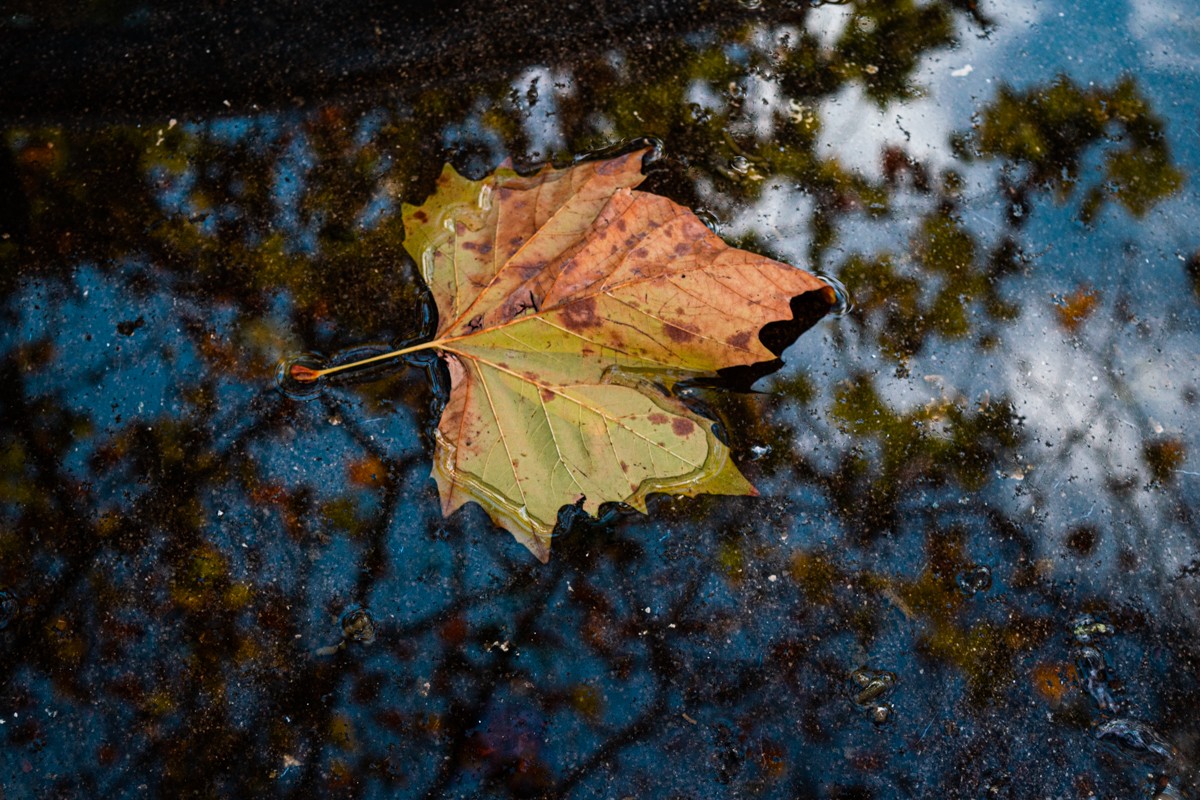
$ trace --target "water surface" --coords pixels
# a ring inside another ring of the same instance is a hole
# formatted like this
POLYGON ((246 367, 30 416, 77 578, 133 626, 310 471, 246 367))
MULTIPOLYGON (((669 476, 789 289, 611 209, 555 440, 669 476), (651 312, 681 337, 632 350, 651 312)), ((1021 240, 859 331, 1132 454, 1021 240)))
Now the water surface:
POLYGON ((68 16, 53 4, 21 4, 0 26, 25 77, 0 97, 0 352, 0 783, 5 797, 1173 797, 1196 796, 1200 447, 1194 424, 1200 388, 1199 22, 1189 3, 1137 0, 989 3, 858 0, 846 4, 712 3, 701 14, 663 2, 564 19, 557 6, 528 6, 518 28, 491 28, 478 11, 410 19, 355 12, 334 29, 281 13, 234 35, 238 13, 198 4, 195 19, 154 3, 91 4, 68 16), (808 332, 756 394, 704 393, 762 498, 657 499, 649 516, 620 516, 564 534, 544 567, 474 506, 443 520, 429 473, 440 370, 403 366, 305 398, 279 392, 274 378, 280 358, 408 341, 429 332, 429 303, 402 248, 399 204, 423 200, 445 161, 478 178, 508 157, 521 166, 571 158, 650 135, 666 148, 644 186, 703 212, 729 242, 839 278, 854 297, 854 311, 808 332), (126 81, 91 76, 87 52, 154 41, 188 66, 173 76, 149 59, 126 81), (223 59, 190 61, 209 35, 223 59), (62 66, 42 69, 39 40, 62 66))

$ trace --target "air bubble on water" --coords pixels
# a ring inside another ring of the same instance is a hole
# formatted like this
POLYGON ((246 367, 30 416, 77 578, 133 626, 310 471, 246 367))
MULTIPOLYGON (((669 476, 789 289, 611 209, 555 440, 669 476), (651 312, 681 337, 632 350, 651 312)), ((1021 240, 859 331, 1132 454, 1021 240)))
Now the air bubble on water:
POLYGON ((728 162, 731 170, 738 175, 743 176, 749 175, 752 165, 749 159, 744 156, 738 155, 733 158, 728 162))
POLYGON ((992 578, 989 568, 982 565, 973 565, 956 574, 956 584, 961 594, 967 597, 972 597, 981 592, 985 592, 991 588, 992 578))
POLYGON ((344 611, 340 618, 340 623, 344 641, 366 645, 374 642, 376 635, 375 624, 369 609, 359 606, 351 606, 344 611))
POLYGON ((849 292, 844 285, 837 279, 831 276, 821 274, 816 276, 820 281, 832 288, 835 296, 834 304, 828 313, 834 317, 843 317, 850 313, 853 309, 853 303, 849 292))
POLYGON ((277 388, 286 396, 294 400, 308 400, 319 396, 326 385, 326 380, 323 376, 311 381, 302 381, 293 377, 293 368, 298 367, 314 370, 321 370, 329 366, 328 359, 318 353, 306 352, 288 356, 279 362, 276 372, 275 380, 277 388))

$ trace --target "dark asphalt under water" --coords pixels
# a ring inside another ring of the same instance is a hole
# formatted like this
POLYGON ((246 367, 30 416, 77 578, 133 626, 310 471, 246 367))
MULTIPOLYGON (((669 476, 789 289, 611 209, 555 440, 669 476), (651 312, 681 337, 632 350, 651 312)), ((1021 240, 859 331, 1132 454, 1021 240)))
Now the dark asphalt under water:
POLYGON ((82 4, 14 2, 0 24, 16 77, 0 93, 0 798, 102 797, 1187 798, 1198 796, 1200 401, 1200 17, 1189 0, 855 1, 843 4, 673 3, 443 7, 412 18, 370 2, 339 17, 333 7, 120 2, 82 4), (436 362, 394 365, 305 399, 278 390, 277 364, 297 352, 358 353, 428 334, 430 305, 401 244, 400 203, 422 201, 445 161, 478 178, 501 162, 560 162, 642 137, 665 146, 644 187, 704 212, 729 242, 839 278, 855 308, 808 331, 755 394, 701 391, 762 498, 656 499, 648 516, 616 516, 564 533, 544 567, 475 506, 442 520, 429 471, 442 374, 436 362))

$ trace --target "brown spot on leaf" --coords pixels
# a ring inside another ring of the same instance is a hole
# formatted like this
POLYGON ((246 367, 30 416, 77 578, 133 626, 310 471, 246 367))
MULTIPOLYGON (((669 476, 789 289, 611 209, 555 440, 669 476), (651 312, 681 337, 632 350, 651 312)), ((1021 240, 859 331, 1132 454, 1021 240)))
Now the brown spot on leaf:
POLYGON ((626 221, 624 218, 620 218, 615 223, 617 228, 619 232, 623 233, 627 231, 628 226, 626 221))
POLYGON ((669 324, 667 324, 664 329, 666 334, 672 341, 679 342, 687 342, 695 339, 695 334, 681 327, 669 324))
POLYGON ((691 434, 695 428, 695 424, 691 420, 681 417, 676 417, 672 423, 672 428, 676 435, 681 437, 685 437, 691 434))
POLYGON ((601 326, 602 322, 596 314, 596 302, 594 297, 586 297, 563 306, 563 323, 570 330, 576 332, 589 328, 601 326))
POLYGON ((727 342, 730 346, 741 349, 745 349, 749 343, 751 335, 749 331, 742 331, 727 337, 727 342))
POLYGON ((652 423, 658 425, 666 424, 669 420, 669 417, 663 413, 656 412, 649 415, 648 420, 652 423))
POLYGON ((627 463, 621 460, 620 465, 621 470, 626 473, 629 471, 629 467, 627 463))
POLYGON ((553 392, 543 387, 540 391, 540 395, 543 402, 549 402, 554 399, 555 396, 553 392))
POLYGON ((426 212, 422 210, 417 210, 412 215, 413 219, 421 223, 427 222, 429 218, 426 212))
POLYGON ((691 251, 691 245, 686 242, 678 242, 674 249, 675 256, 681 256, 685 255, 691 251))

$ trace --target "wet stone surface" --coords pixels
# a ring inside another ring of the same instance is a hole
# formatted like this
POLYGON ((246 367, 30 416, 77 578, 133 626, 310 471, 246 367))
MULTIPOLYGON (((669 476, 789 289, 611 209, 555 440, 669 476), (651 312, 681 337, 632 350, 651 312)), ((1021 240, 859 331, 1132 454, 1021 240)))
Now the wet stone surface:
POLYGON ((263 797, 1197 798, 1200 406, 1200 57, 1194 8, 1180 0, 779 3, 607 3, 607 18, 521 3, 520 19, 426 10, 409 18, 347 8, 341 25, 267 7, 272 32, 226 8, 24 2, 0 23, 0 51, 16 53, 0 112, 0 785, 12 798, 263 797), (854 305, 805 334, 753 394, 694 388, 761 497, 653 498, 647 517, 615 506, 591 522, 568 507, 544 567, 473 505, 443 520, 429 468, 446 371, 428 357, 310 383, 289 380, 293 363, 315 369, 416 342, 431 331, 430 303, 402 246, 401 203, 421 203, 446 161, 476 179, 510 157, 519 168, 571 159, 650 135, 664 146, 643 187, 693 208, 730 243, 823 273, 843 284, 854 305), (130 54, 142 77, 88 75, 85 48, 130 54), (210 40, 225 60, 201 57, 193 42, 210 40))

